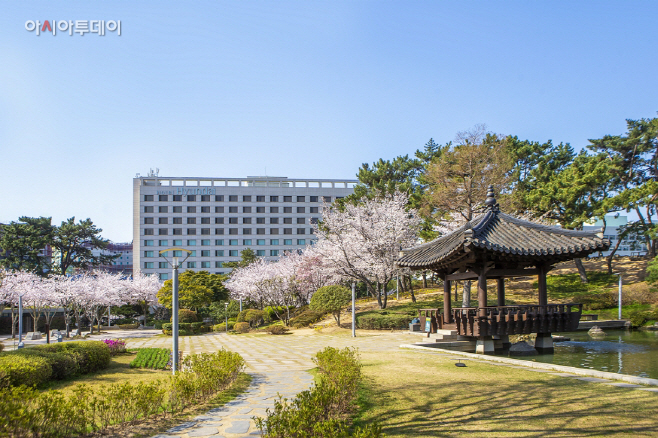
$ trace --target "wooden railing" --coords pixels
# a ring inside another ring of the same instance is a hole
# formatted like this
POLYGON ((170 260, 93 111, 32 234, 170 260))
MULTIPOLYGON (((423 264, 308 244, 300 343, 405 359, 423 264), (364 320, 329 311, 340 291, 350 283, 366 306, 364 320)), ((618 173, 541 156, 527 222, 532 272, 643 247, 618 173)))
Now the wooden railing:
POLYGON ((484 336, 558 332, 573 331, 577 329, 582 312, 582 304, 551 304, 543 306, 536 305, 518 306, 508 306, 486 307, 484 316, 480 316, 480 308, 453 308, 453 314, 459 335, 472 336, 484 336))
POLYGON ((419 309, 418 314, 421 326, 420 325, 420 330, 425 332, 429 334, 432 333, 436 333, 438 329, 443 329, 443 314, 440 309, 419 309), (427 330, 427 323, 429 320, 429 330, 427 330))

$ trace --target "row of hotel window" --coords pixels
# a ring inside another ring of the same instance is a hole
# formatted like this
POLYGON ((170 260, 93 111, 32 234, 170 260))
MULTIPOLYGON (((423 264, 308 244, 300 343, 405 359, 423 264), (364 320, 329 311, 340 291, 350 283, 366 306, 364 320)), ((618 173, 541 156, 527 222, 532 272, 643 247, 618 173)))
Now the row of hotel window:
MULTIPOLYGON (((256 233, 252 233, 252 228, 242 228, 242 235, 250 235, 254 234, 259 235, 266 235, 266 228, 256 228, 256 233)), ((155 235, 154 228, 146 228, 142 230, 146 236, 155 235)), ((169 229, 165 228, 158 228, 158 234, 159 236, 169 235, 169 229)), ((171 234, 172 235, 183 235, 183 228, 173 228, 171 234)), ((228 235, 238 235, 240 228, 228 228, 228 235)), ((211 235, 211 229, 209 228, 201 228, 199 235, 211 235)), ((186 235, 197 235, 197 228, 188 228, 186 231, 186 235)), ((305 236, 307 228, 296 228, 296 234, 305 236)), ((279 228, 269 228, 269 235, 279 235, 279 228)), ((283 235, 293 235, 293 228, 283 228, 283 235)), ((215 228, 215 235, 224 235, 224 228, 215 228)), ((314 229, 309 227, 308 234, 314 234, 314 229)))
MULTIPOLYGON (((186 217, 186 224, 211 224, 211 217, 205 217, 199 218, 193 217, 186 217)), ((289 218, 269 217, 269 224, 280 224, 279 220, 282 219, 283 224, 293 224, 293 218, 287 217, 289 218)), ((303 224, 310 223, 315 224, 318 222, 318 218, 312 218, 296 217, 296 224, 303 224)), ((169 224, 169 217, 159 217, 157 223, 161 225, 169 224)), ((151 217, 144 217, 144 224, 150 225, 155 223, 155 218, 151 217)), ((183 224, 183 217, 173 217, 171 224, 183 224)), ((214 217, 214 224, 225 224, 225 218, 223 217, 214 217)), ((236 217, 228 217, 228 224, 238 224, 240 218, 236 217)), ((252 217, 242 217, 242 224, 252 224, 252 217)), ((261 217, 263 218, 256 218, 256 224, 265 224, 267 218, 261 217)))
MULTIPOLYGON (((155 269, 155 262, 144 262, 144 269, 155 269)), ((200 261, 200 268, 210 268, 212 262, 208 261, 200 261)), ((274 257, 278 257, 281 253, 281 250, 269 250, 269 255, 274 257)), ((165 261, 166 262, 158 262, 158 269, 164 269, 169 268, 169 264, 165 261)), ((187 261, 187 268, 196 268, 197 261, 187 261)), ((238 257, 238 250, 229 250, 229 257, 238 257)), ((256 255, 260 257, 266 256, 266 250, 256 250, 256 255)), ((215 261, 214 264, 215 268, 223 268, 223 261, 215 261)), ((173 257, 182 257, 182 251, 173 251, 174 253, 173 257)), ((215 251, 218 252, 224 252, 222 251, 215 251)))
MULTIPOLYGON (((283 202, 293 202, 293 198, 298 202, 306 202, 306 196, 269 196, 269 202, 279 202, 280 197, 283 202)), ((253 202, 252 198, 257 202, 266 202, 266 196, 258 196, 244 195, 242 198, 242 202, 253 202)), ((201 202, 211 202, 211 195, 198 195, 201 202)), ((197 195, 185 195, 187 202, 197 202, 197 195)), ((153 202, 156 195, 144 195, 144 202, 153 202)), ((160 202, 169 202, 169 195, 157 195, 160 202)), ((238 195, 228 195, 228 202, 239 202, 238 195)), ((172 195, 172 201, 178 202, 183 201, 183 195, 172 195)), ((214 195, 214 202, 224 202, 224 195, 214 195)), ((319 202, 319 196, 309 196, 309 202, 319 202)), ((330 203, 333 198, 330 196, 322 196, 322 201, 330 203)), ((342 197, 336 197, 336 199, 342 199, 342 197)))
MULTIPOLYGON (((186 246, 197 246, 197 242, 199 242, 201 246, 211 246, 211 239, 197 240, 188 240, 186 242, 186 246)), ((270 239, 269 245, 278 246, 282 241, 284 245, 292 245, 294 240, 292 239, 270 239)), ((228 242, 228 246, 240 246, 239 239, 230 239, 228 242)), ((158 246, 165 247, 169 247, 169 240, 158 240, 158 246)), ((172 240, 172 246, 179 247, 183 245, 184 240, 172 240)), ((213 241, 215 246, 224 246, 225 239, 217 239, 213 241)), ((254 239, 242 239, 242 245, 247 246, 251 246, 254 239)), ((267 239, 255 239, 256 244, 258 246, 266 245, 267 239)), ((304 245, 307 243, 307 239, 296 239, 298 245, 304 245)), ((144 251, 144 257, 153 257, 154 251, 144 251)), ((150 240, 145 240, 145 246, 153 246, 154 241, 150 240)), ((206 251, 202 251, 202 256, 210 256, 210 250, 206 251)), ((215 256, 223 256, 223 251, 215 251, 215 256)), ((310 243, 314 241, 309 238, 310 243)))
MULTIPOLYGON (((186 206, 186 213, 211 213, 211 206, 201 206, 198 210, 196 206, 186 206)), ((242 213, 266 213, 266 207, 260 207, 242 206, 242 213)), ((293 207, 269 207, 269 213, 293 213, 293 207)), ((176 213, 183 213, 183 206, 172 206, 171 212, 176 213)), ((144 213, 155 213, 155 206, 144 206, 144 213)), ((158 206, 158 213, 169 213, 169 206, 158 206)), ((225 213, 225 206, 217 206, 213 209, 215 213, 225 213)), ((228 213, 239 213, 239 207, 235 206, 230 206, 228 209, 228 213)), ((319 213, 319 207, 309 207, 308 213, 319 213)), ((306 207, 296 207, 296 213, 306 213, 306 207)))

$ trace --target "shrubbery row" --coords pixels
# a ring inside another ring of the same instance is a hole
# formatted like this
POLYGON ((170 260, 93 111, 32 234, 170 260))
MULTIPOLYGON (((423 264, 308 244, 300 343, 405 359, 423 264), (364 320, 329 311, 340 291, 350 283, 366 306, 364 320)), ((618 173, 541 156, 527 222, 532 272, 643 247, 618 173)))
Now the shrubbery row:
MULTIPOLYGON (((194 334, 205 333, 210 331, 211 327, 207 326, 202 322, 194 322, 190 323, 179 323, 179 336, 188 336, 194 334)), ((172 331, 173 323, 164 323, 162 326, 163 333, 167 335, 172 335, 172 331)))
POLYGON ((190 355, 183 362, 181 372, 164 380, 134 384, 128 383, 105 386, 93 390, 84 384, 78 385, 71 394, 66 395, 59 391, 49 391, 41 392, 25 386, 4 388, 0 390, 0 436, 25 437, 38 436, 43 438, 79 436, 94 431, 100 431, 112 425, 137 422, 155 415, 165 415, 180 411, 185 407, 205 400, 230 386, 244 368, 244 359, 237 353, 221 350, 215 353, 190 355))
POLYGON ((0 354, 0 388, 5 387, 22 385, 33 386, 39 386, 50 380, 61 380, 79 374, 84 374, 106 368, 110 362, 110 348, 102 341, 70 342, 35 346, 0 354))
POLYGON ((371 313, 373 314, 357 315, 356 320, 357 328, 364 329, 371 329, 375 330, 382 329, 400 329, 408 327, 408 325, 414 317, 414 316, 403 314, 387 314, 371 313))
POLYGON ((361 366, 356 350, 347 348, 340 350, 328 346, 316 355, 314 360, 320 374, 320 382, 309 390, 303 391, 289 403, 279 398, 271 412, 268 408, 266 418, 253 418, 263 437, 270 438, 374 438, 383 437, 380 426, 376 425, 369 426, 364 429, 358 428, 351 434, 347 427, 347 420, 356 407, 354 403, 361 381, 361 366))

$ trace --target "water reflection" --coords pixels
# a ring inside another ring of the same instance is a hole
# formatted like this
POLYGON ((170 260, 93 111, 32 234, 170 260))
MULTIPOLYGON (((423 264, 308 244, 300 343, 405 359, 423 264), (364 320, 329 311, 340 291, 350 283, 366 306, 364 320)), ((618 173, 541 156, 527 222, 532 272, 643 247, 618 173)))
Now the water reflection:
POLYGON ((561 335, 571 338, 571 341, 555 343, 555 353, 551 355, 540 355, 530 359, 540 362, 550 363, 633 375, 644 377, 658 378, 658 332, 610 330, 606 332, 607 336, 603 338, 592 338, 585 332, 560 333, 561 335))

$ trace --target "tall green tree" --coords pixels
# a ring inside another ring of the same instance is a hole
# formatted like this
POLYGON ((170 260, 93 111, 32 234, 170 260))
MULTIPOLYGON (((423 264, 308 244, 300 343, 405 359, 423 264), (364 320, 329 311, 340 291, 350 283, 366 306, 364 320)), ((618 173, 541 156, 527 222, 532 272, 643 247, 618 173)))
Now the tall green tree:
MULTIPOLYGON (((184 271, 179 276, 179 304, 181 308, 190 309, 197 311, 201 307, 208 306, 214 301, 226 301, 228 298, 228 292, 224 286, 226 276, 219 274, 211 274, 206 271, 184 271)), ((172 308, 172 294, 173 280, 167 280, 157 294, 158 302, 162 305, 170 309, 172 308)))
POLYGON ((253 249, 249 248, 243 249, 240 254, 242 259, 238 261, 226 262, 222 265, 225 267, 232 268, 242 268, 247 266, 258 260, 258 257, 253 249))
POLYGON ((98 255, 94 255, 92 251, 94 248, 103 249, 107 248, 109 240, 102 238, 100 234, 103 230, 96 227, 90 219, 82 220, 75 222, 75 217, 72 217, 62 222, 60 227, 55 227, 51 244, 54 250, 53 270, 57 273, 65 274, 69 268, 89 269, 100 265, 109 264, 118 256, 102 254, 98 255))
POLYGON ((0 226, 0 266, 6 269, 29 271, 41 275, 46 275, 49 269, 50 260, 44 254, 47 245, 51 244, 55 228, 51 224, 51 218, 47 217, 34 218, 30 217, 20 217, 18 221, 0 226))

